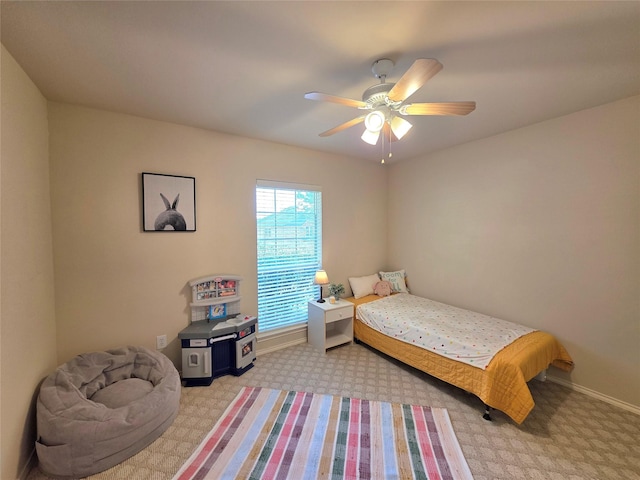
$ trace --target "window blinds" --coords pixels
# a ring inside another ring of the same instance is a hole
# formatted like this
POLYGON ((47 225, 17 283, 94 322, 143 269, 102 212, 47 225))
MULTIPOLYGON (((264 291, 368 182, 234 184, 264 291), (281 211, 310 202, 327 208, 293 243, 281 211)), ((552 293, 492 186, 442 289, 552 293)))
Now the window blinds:
POLYGON ((319 187, 258 180, 256 188, 257 261, 258 287, 258 319, 260 331, 266 331, 307 322, 307 302, 318 296, 318 286, 313 284, 315 272, 320 268, 322 256, 321 201, 321 192, 319 187))

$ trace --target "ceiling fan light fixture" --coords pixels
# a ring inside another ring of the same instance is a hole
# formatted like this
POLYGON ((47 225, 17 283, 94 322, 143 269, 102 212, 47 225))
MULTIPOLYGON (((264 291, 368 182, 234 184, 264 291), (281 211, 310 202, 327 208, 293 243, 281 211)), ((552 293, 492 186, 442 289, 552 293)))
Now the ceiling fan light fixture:
POLYGON ((372 110, 365 118, 365 125, 367 129, 372 132, 379 132, 383 127, 386 120, 385 114, 379 110, 372 110))
POLYGON ((390 123, 391 129, 398 140, 402 139, 406 134, 412 127, 411 123, 401 117, 395 116, 390 123))
POLYGON ((380 135, 380 131, 373 131, 366 129, 363 133, 361 137, 362 140, 367 143, 371 145, 376 145, 379 137, 380 135))
MULTIPOLYGON (((405 104, 406 100, 442 69, 442 65, 438 60, 431 58, 417 58, 395 83, 387 83, 386 79, 394 66, 394 62, 386 57, 373 62, 372 72, 381 82, 368 88, 363 92, 362 101, 315 92, 305 94, 306 99, 331 102, 356 108, 363 111, 359 116, 327 131, 320 134, 323 138, 364 122, 366 127, 360 138, 367 143, 375 147, 382 131, 383 162, 387 138, 390 146, 392 141, 402 139, 412 127, 411 123, 404 119, 405 115, 415 116, 434 115, 466 115, 475 110, 476 103, 471 101, 459 102, 415 103, 405 104)), ((389 147, 389 159, 391 154, 389 147)))

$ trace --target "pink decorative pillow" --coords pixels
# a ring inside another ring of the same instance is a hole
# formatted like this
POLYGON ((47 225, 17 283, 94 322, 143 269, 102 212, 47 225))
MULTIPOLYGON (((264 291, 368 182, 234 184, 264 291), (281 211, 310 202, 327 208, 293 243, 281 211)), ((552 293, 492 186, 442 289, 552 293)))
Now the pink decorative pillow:
POLYGON ((388 296, 391 294, 392 290, 392 286, 390 282, 388 281, 378 281, 374 286, 374 293, 381 297, 388 296))

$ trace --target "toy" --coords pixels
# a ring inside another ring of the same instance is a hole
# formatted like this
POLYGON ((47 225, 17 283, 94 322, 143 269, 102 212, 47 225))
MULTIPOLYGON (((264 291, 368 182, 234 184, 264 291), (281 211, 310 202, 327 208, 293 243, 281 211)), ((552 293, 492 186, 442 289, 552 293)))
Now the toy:
POLYGON ((374 293, 381 297, 388 296, 390 295, 392 291, 392 287, 390 282, 388 281, 378 281, 374 286, 374 293))

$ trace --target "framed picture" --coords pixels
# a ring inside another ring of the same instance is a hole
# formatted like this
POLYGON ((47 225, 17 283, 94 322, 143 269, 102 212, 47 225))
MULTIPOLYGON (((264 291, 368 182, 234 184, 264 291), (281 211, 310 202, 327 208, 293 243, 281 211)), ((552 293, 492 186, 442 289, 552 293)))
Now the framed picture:
POLYGON ((179 176, 142 172, 143 231, 172 231, 192 232, 196 230, 195 183, 195 177, 179 176))
POLYGON ((223 319, 226 318, 226 304, 219 304, 215 305, 208 306, 207 313, 207 320, 223 319))

